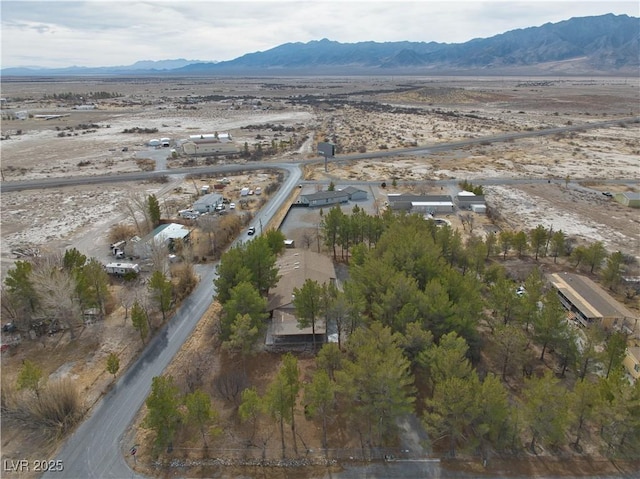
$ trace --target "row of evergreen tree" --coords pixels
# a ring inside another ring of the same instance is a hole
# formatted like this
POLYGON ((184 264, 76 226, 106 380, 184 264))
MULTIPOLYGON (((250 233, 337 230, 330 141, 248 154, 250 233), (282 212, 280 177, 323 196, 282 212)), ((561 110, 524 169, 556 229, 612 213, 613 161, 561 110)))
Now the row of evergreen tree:
MULTIPOLYGON (((345 423, 363 439, 363 444, 384 446, 394 443, 396 421, 409 411, 419 412, 434 441, 446 440, 451 455, 460 447, 485 454, 491 450, 520 451, 524 440, 533 451, 539 446, 557 448, 570 442, 577 448, 585 435, 597 432, 591 437, 608 455, 635 456, 640 444, 640 387, 630 385, 621 370, 627 339, 619 332, 604 332, 597 324, 583 332, 570 325, 554 291, 545 291, 545 283, 536 267, 525 283, 526 295, 515 295, 517 284, 508 278, 501 265, 486 260, 497 251, 498 235, 483 241, 473 237, 464 244, 459 233, 417 216, 385 214, 374 218, 355 208, 352 215, 344 215, 339 208, 332 208, 323 219, 324 243, 330 251, 337 245, 351 261, 350 278, 341 290, 307 280, 296 292, 294 303, 301 327, 329 321, 336 325, 340 343, 325 345, 318 355, 316 373, 323 390, 330 392, 320 405, 304 398, 306 410, 315 411, 323 426, 324 448, 332 441, 326 434, 327 422, 345 423), (546 353, 554 349, 549 372, 543 374, 546 353), (568 379, 558 379, 551 370, 556 369, 562 378, 570 371, 568 379), (545 398, 558 398, 551 406, 545 398)), ((255 309, 239 311, 240 290, 223 314, 223 338, 232 350, 252 355, 252 344, 259 336, 265 305, 256 301, 268 291, 252 278, 255 309)), ((219 293, 229 295, 238 284, 228 279, 242 277, 242 268, 257 262, 245 260, 246 249, 223 256, 220 267, 219 293)), ((301 399, 296 393, 288 399, 290 413, 269 416, 292 425, 301 399)), ((271 287, 277 279, 274 251, 270 251, 269 268, 248 266, 255 271, 270 271, 271 287)), ((539 253, 545 243, 532 232, 518 234, 539 253)), ((249 403, 274 393, 254 391, 245 399, 249 403)), ((258 412, 243 401, 244 416, 256 418, 258 412)), ((583 247, 598 252, 601 245, 583 247)), ((551 235, 545 230, 546 242, 551 235)))

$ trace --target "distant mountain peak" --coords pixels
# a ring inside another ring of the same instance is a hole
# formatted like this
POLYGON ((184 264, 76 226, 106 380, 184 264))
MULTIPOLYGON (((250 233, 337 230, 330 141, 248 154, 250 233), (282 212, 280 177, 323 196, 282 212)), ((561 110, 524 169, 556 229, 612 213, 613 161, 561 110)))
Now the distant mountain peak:
POLYGON ((52 70, 18 69, 2 69, 2 75, 117 75, 121 74, 232 75, 305 75, 375 74, 470 73, 481 71, 485 74, 557 74, 576 75, 591 74, 636 75, 640 66, 640 19, 626 15, 605 14, 600 16, 576 17, 556 23, 546 23, 540 26, 513 30, 487 38, 477 38, 464 43, 411 42, 407 41, 342 43, 326 38, 306 42, 285 43, 265 51, 248 53, 233 60, 220 62, 205 62, 181 59, 153 61, 145 60, 126 67, 85 68, 79 67, 52 70))

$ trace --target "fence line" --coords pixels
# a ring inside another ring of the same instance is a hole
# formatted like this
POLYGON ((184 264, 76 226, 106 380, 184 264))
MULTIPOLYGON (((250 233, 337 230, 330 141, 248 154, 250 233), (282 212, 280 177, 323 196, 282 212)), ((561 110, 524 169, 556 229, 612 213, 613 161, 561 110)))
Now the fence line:
POLYGON ((263 448, 259 447, 243 448, 217 448, 213 449, 197 448, 185 448, 175 447, 171 452, 175 457, 165 461, 157 460, 147 464, 153 467, 161 467, 178 468, 202 466, 262 466, 285 467, 298 467, 315 465, 322 466, 334 465, 340 462, 375 462, 405 460, 438 461, 435 457, 405 449, 393 448, 356 448, 350 449, 332 448, 325 450, 321 448, 315 449, 299 450, 297 455, 290 447, 286 451, 285 458, 282 458, 282 449, 275 447, 263 448), (196 459, 192 456, 201 456, 207 454, 211 457, 196 459))

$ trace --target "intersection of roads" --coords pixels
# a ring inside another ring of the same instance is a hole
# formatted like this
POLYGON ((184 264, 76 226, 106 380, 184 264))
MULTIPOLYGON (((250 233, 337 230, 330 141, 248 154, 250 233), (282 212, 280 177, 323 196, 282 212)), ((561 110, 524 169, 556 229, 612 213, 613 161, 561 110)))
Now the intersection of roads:
MULTIPOLYGON (((122 375, 108 394, 99 401, 85 420, 66 441, 55 459, 63 461, 63 472, 50 472, 43 474, 45 478, 85 479, 90 478, 113 478, 120 479, 141 477, 129 468, 124 456, 134 445, 125 443, 125 433, 144 402, 151 388, 152 378, 161 374, 190 335, 214 299, 215 292, 213 284, 216 265, 202 265, 197 268, 201 277, 198 287, 183 303, 172 318, 150 342, 132 366, 122 375)), ((249 226, 266 225, 283 206, 292 191, 301 181, 301 166, 321 159, 293 162, 254 162, 245 164, 176 169, 161 171, 87 177, 83 176, 0 183, 0 192, 16 191, 88 184, 139 181, 144 181, 160 176, 224 173, 239 171, 273 169, 285 172, 285 179, 280 188, 256 215, 249 226)), ((557 134, 568 131, 607 127, 630 122, 637 123, 640 118, 629 118, 581 125, 514 133, 472 139, 451 143, 336 157, 329 160, 336 162, 392 157, 405 154, 422 155, 456 149, 480 143, 510 141, 522 138, 557 134)), ((399 462, 348 469, 331 477, 349 478, 362 477, 444 477, 437 461, 399 462)), ((477 184, 505 184, 547 182, 546 178, 520 180, 514 179, 477 180, 477 184)), ((629 179, 603 180, 612 183, 629 183, 629 179)))

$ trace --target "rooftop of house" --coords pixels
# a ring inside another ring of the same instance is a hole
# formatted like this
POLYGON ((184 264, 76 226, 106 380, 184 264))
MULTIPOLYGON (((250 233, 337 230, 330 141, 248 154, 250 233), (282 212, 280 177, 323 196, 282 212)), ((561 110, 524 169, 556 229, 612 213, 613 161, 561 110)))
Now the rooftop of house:
POLYGON ((566 272, 564 273, 555 273, 547 275, 551 283, 587 318, 635 318, 635 315, 627 308, 612 297, 592 280, 585 276, 566 272))
POLYGON ((320 285, 336 279, 336 273, 332 260, 328 257, 308 250, 294 249, 288 249, 277 259, 276 266, 278 267, 280 278, 276 286, 270 290, 267 309, 270 311, 290 305, 293 300, 293 292, 295 288, 301 288, 306 279, 316 280, 320 285))
POLYGON ((199 205, 204 205, 202 206, 211 205, 215 205, 221 203, 223 198, 221 194, 215 193, 209 193, 199 198, 194 202, 194 206, 199 205))
MULTIPOLYGON (((271 335, 276 336, 309 335, 313 334, 313 328, 310 326, 303 328, 298 328, 298 318, 291 312, 284 309, 275 310, 270 331, 271 335)), ((323 321, 317 321, 315 325, 315 335, 321 335, 325 333, 326 329, 323 321)))
POLYGON ((190 234, 190 230, 181 224, 173 223, 169 223, 160 225, 142 239, 141 241, 145 242, 152 239, 155 241, 164 242, 169 241, 167 240, 183 239, 190 234))
POLYGON ((338 190, 349 194, 360 192, 366 191, 353 186, 349 186, 340 190, 338 190))
POLYGON ((341 198, 348 198, 349 193, 342 191, 322 191, 314 193, 301 195, 309 201, 326 199, 341 198))

